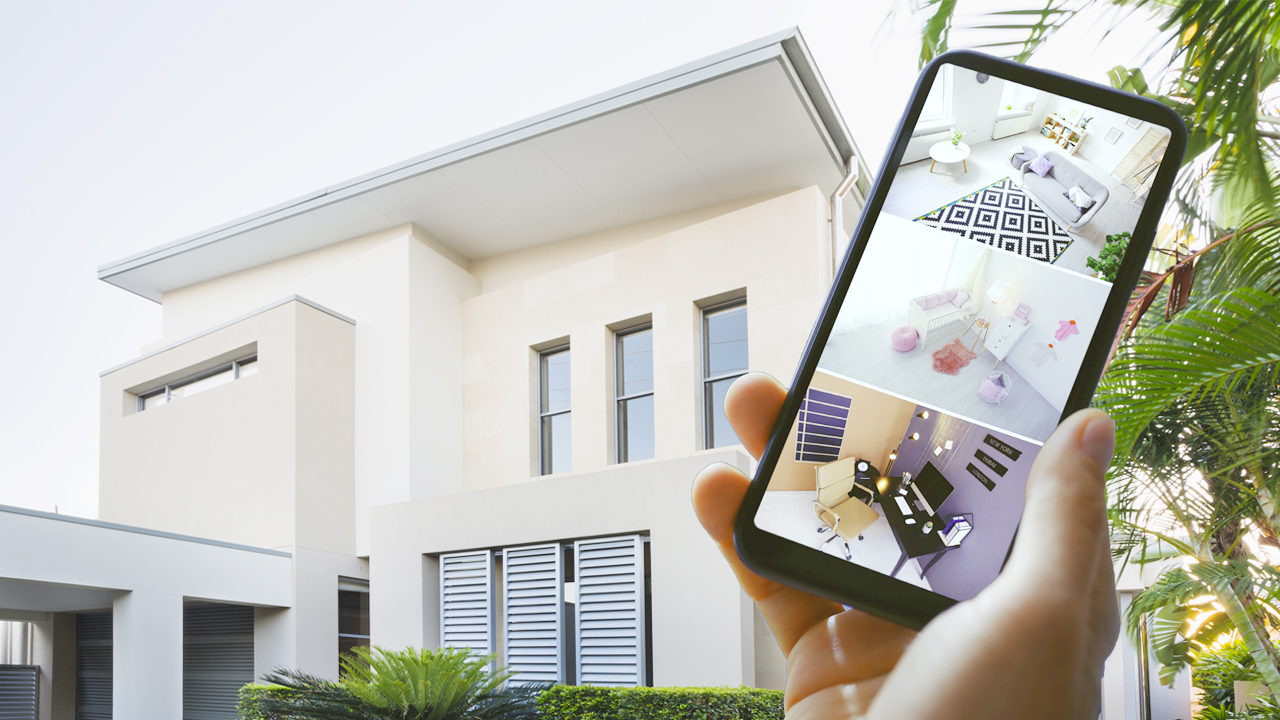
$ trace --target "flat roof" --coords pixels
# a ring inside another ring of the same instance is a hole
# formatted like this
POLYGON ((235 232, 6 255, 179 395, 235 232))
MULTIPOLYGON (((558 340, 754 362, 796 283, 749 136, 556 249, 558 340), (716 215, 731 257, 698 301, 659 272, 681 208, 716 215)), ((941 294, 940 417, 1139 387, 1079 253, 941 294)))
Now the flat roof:
POLYGON ((98 278, 158 303, 165 292, 411 222, 469 261, 730 201, 816 184, 829 194, 844 176, 846 159, 854 158, 864 179, 868 172, 797 28, 793 28, 335 185, 218 226, 100 266, 98 278))

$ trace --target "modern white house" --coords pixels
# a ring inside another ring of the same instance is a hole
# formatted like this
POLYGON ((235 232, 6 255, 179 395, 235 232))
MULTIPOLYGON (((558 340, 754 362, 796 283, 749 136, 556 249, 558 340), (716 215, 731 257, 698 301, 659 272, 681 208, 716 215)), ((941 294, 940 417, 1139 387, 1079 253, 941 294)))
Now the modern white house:
POLYGON ((12 508, 0 509, 0 545, 25 550, 0 555, 0 619, 32 623, 24 666, 35 666, 41 718, 232 718, 236 688, 278 665, 336 677, 340 650, 358 644, 473 647, 531 679, 576 683, 782 686, 786 669, 776 645, 692 514, 688 489, 695 473, 713 460, 751 467, 720 409, 724 391, 748 367, 788 378, 798 358, 869 184, 867 170, 798 31, 789 30, 102 266, 100 279, 163 305, 163 335, 133 358, 101 372, 100 519, 89 521, 12 508))
POLYGON ((693 476, 711 461, 753 467, 720 409, 724 390, 749 367, 789 381, 869 188, 871 176, 798 30, 794 28, 107 264, 99 279, 163 306, 163 336, 101 375, 100 512, 96 521, 0 506, 0 622, 0 663, 0 702, 29 702, 41 719, 232 718, 237 688, 279 665, 337 678, 341 651, 355 645, 472 647, 525 679, 584 684, 783 687, 787 668, 777 645, 693 515, 688 495, 693 476))

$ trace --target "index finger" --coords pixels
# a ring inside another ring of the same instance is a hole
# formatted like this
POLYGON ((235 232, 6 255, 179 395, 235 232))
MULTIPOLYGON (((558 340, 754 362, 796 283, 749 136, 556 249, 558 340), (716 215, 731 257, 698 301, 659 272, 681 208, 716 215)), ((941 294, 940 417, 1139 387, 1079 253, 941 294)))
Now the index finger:
MULTIPOLYGON (((765 578, 748 569, 741 561, 733 544, 734 522, 751 480, 727 465, 712 465, 699 474, 693 489, 693 501, 699 520, 720 549, 746 592, 754 601, 784 652, 789 654, 796 642, 811 628, 843 610, 842 605, 765 578)), ((758 459, 766 444, 786 395, 786 390, 773 378, 761 373, 750 373, 733 383, 725 399, 726 414, 744 447, 758 459)))

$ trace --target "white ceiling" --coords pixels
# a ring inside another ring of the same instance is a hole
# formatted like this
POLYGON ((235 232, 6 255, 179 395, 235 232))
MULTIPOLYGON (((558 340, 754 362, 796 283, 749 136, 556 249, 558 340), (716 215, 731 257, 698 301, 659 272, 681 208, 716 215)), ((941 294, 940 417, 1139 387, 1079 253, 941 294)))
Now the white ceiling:
POLYGON ((99 278, 158 302, 164 292, 401 224, 414 223, 464 257, 473 260, 615 228, 714 204, 817 184, 829 193, 843 176, 841 156, 783 51, 757 52, 735 64, 714 63, 720 74, 681 72, 660 82, 636 84, 611 97, 590 99, 572 112, 542 116, 565 119, 551 127, 541 118, 510 128, 262 213, 102 267, 99 278))

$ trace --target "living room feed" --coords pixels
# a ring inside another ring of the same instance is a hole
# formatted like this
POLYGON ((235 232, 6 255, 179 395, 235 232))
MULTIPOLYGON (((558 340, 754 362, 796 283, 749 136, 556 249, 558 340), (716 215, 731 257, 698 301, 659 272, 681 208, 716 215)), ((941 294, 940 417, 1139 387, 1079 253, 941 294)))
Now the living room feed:
POLYGON ((945 66, 917 123, 882 211, 1085 275, 1094 274, 1087 261, 1101 252, 1107 237, 1133 229, 1169 140, 1168 130, 1115 113, 994 77, 981 77, 969 69, 945 66), (963 141, 954 145, 952 128, 963 135, 963 141), (959 153, 964 161, 949 161, 959 153))

